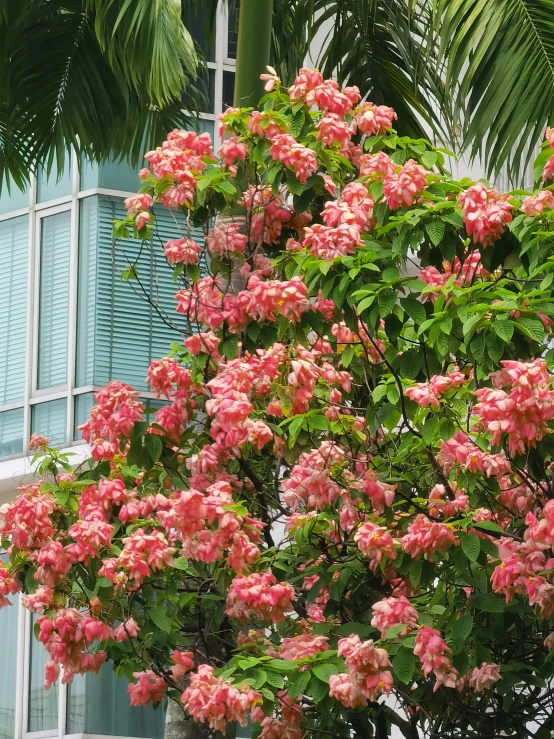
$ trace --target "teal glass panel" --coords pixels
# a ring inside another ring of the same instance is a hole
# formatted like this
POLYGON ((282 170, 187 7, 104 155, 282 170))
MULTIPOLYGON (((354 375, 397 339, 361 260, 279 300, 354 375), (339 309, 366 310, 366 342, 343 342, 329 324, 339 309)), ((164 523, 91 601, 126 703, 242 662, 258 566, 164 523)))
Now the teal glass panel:
POLYGON ((236 59, 238 38, 239 14, 239 0, 228 0, 227 9, 228 7, 228 34, 227 57, 232 59, 236 59))
POLYGON ((49 176, 41 169, 37 178, 37 202, 42 203, 72 194, 72 175, 71 156, 69 152, 66 152, 66 158, 65 165, 61 174, 54 163, 49 176))
POLYGON ((84 198, 80 202, 79 236, 78 293, 77 318, 77 354, 75 387, 83 387, 94 383, 95 339, 96 333, 95 329, 98 304, 97 297, 98 273, 98 196, 84 198))
POLYGON ((139 170, 149 164, 141 157, 138 162, 130 162, 125 160, 121 162, 107 161, 100 164, 98 172, 98 187, 115 190, 120 190, 126 192, 136 192, 141 185, 138 175, 139 170))
POLYGON ((19 190, 12 182, 9 193, 5 185, 2 189, 0 196, 0 214, 4 214, 24 208, 29 207, 29 190, 28 186, 24 191, 19 190))
POLYGON ((155 711, 152 706, 132 707, 129 702, 128 687, 128 680, 124 678, 117 678, 113 670, 113 664, 109 661, 98 675, 89 674, 75 680, 68 690, 66 728, 67 734, 84 732, 88 734, 116 737, 132 737, 138 739, 163 739, 165 723, 165 712, 161 706, 155 711))
POLYGON ((23 408, 20 408, 11 410, 0 412, 0 458, 22 453, 23 451, 23 433, 24 413, 23 408))
POLYGON ((70 210, 42 218, 40 261, 38 364, 38 388, 42 389, 67 384, 69 287, 69 264, 71 215, 70 210))
POLYGON ((198 118, 198 129, 199 133, 209 132, 213 143, 214 137, 214 121, 198 118))
MULTIPOLYGON (((28 732, 34 732, 52 730, 56 730, 58 726, 58 684, 53 685, 47 692, 43 689, 44 677, 44 668, 50 658, 43 646, 35 637, 31 628, 30 651, 29 688, 28 699, 28 732)), ((32 626, 36 621, 37 616, 33 615, 32 626)))
POLYGON ((1 636, 0 643, 0 739, 12 739, 15 735, 16 672, 17 668, 18 597, 13 595, 10 599, 13 604, 0 610, 0 632, 1 636))
POLYGON ((98 187, 99 167, 98 162, 90 162, 86 157, 82 157, 80 165, 80 185, 79 189, 82 191, 98 187))
POLYGON ((28 244, 29 220, 26 215, 0 222, 0 396, 0 405, 23 400, 25 383, 26 357, 26 332, 28 281, 28 244))
POLYGON ((169 239, 178 238, 184 226, 184 216, 162 209, 156 210, 156 233, 152 244, 131 239, 119 242, 114 247, 112 235, 113 220, 123 218, 126 211, 120 199, 99 196, 95 220, 92 215, 95 205, 89 204, 89 228, 82 212, 78 321, 77 386, 89 384, 104 385, 114 378, 128 383, 140 390, 146 390, 145 377, 150 361, 166 355, 171 342, 184 338, 176 326, 186 329, 185 323, 175 310, 176 305, 174 297, 177 289, 164 256, 162 246, 169 239), (119 276, 127 265, 136 262, 139 281, 122 281, 119 276), (146 301, 145 295, 153 301, 154 305, 146 301))
POLYGON ((63 445, 67 443, 67 398, 60 399, 37 404, 32 406, 31 424, 32 432, 49 437, 52 441, 52 445, 63 445))
POLYGON ((82 438, 82 432, 78 430, 78 426, 88 421, 90 409, 94 403, 94 393, 85 393, 74 396, 74 441, 81 440, 82 438))

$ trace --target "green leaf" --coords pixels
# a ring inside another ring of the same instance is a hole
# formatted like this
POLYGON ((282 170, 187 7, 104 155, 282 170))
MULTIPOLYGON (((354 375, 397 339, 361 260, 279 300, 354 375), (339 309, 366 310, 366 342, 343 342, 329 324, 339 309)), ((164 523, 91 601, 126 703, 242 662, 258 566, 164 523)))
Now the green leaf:
POLYGON ((493 613, 500 613, 505 610, 506 604, 504 600, 491 593, 486 593, 484 594, 476 594, 469 599, 469 604, 478 610, 493 613))
POLYGON ((473 617, 471 613, 467 613, 460 617, 456 617, 452 625, 451 630, 452 637, 458 647, 462 646, 464 644, 471 633, 473 628, 473 617))
POLYGON ((305 690, 305 694, 310 696, 314 700, 315 704, 320 702, 327 697, 329 689, 327 681, 323 681, 314 676, 313 675, 310 681, 305 690))
POLYGON ((223 339, 220 343, 219 348, 219 352, 227 358, 231 360, 234 359, 238 356, 238 335, 230 335, 223 339))
POLYGON ((153 462, 157 462, 160 458, 162 454, 163 450, 163 444, 161 438, 156 434, 145 434, 144 441, 146 447, 151 457, 153 462))
POLYGON ((473 528, 477 528, 482 530, 496 532, 500 533, 504 533, 504 531, 500 525, 494 522, 490 521, 480 521, 473 524, 473 528))
POLYGON ((379 312, 381 317, 385 317, 391 312, 395 305, 397 300, 397 295, 395 291, 388 289, 386 289, 381 291, 378 295, 378 300, 379 312))
POLYGON ((443 221, 439 219, 428 222, 425 227, 430 239, 434 246, 439 246, 444 236, 445 230, 445 225, 443 221))
POLYGON ((167 616, 167 607, 161 603, 149 608, 148 609, 148 615, 157 627, 166 633, 171 633, 176 629, 176 625, 172 619, 167 616))
POLYGON ((327 683, 329 682, 329 676, 337 674, 340 672, 338 665, 329 662, 321 664, 315 665, 313 668, 313 673, 321 680, 327 683))
POLYGON ((513 335, 514 329, 514 325, 512 321, 508 320, 497 320, 492 323, 492 327, 495 332, 505 343, 509 343, 513 335))
POLYGON ((275 670, 279 672, 290 672, 298 668, 296 662, 277 659, 270 659, 264 666, 271 669, 275 670))
POLYGON ((248 670, 245 676, 250 683, 254 689, 258 690, 266 683, 268 675, 266 671, 260 668, 253 668, 248 670))
POLYGON ((296 699, 305 692, 305 690, 311 678, 311 672, 307 671, 299 672, 289 676, 287 684, 288 686, 288 694, 291 698, 296 699))
POLYGON ((485 362, 486 354, 486 331, 482 331, 478 334, 477 334, 470 344, 470 348, 476 361, 481 364, 485 362))
POLYGON ((414 588, 418 587, 421 581, 422 570, 423 568, 423 564, 422 560, 415 559, 411 561, 409 569, 409 576, 410 582, 414 588))
POLYGON ((385 384, 379 384, 374 388, 372 392, 372 396, 374 403, 379 403, 387 394, 388 386, 385 384))
POLYGON ((274 687, 281 689, 284 687, 285 683, 284 679, 279 673, 270 671, 265 674, 266 676, 267 682, 274 687))
POLYGON ((434 416, 429 416, 426 420, 424 425, 422 431, 423 440, 426 445, 431 446, 434 442, 438 440, 438 436, 439 426, 440 423, 438 418, 434 416))
POLYGON ((469 560, 476 561, 479 555, 481 547, 479 538, 476 534, 469 533, 461 535, 461 544, 463 552, 465 553, 469 560))
POLYGON ((405 684, 408 684, 412 679, 415 669, 415 656, 412 650, 405 647, 400 647, 399 651, 392 660, 393 671, 398 679, 405 684))
POLYGON ((428 169, 432 169, 437 162, 439 156, 437 152, 433 151, 426 151, 420 158, 422 165, 428 169))
POLYGON ((400 356, 399 367, 401 376, 408 379, 415 380, 417 377, 423 365, 423 359, 420 352, 419 352, 414 349, 409 349, 400 356))
POLYGON ((517 328, 534 340, 541 344, 544 340, 544 325, 539 319, 535 319, 523 317, 520 317, 516 324, 517 328))
POLYGON ((175 559, 173 565, 174 569, 185 571, 189 570, 189 564, 187 558, 183 557, 178 557, 180 558, 175 559))
POLYGON ((406 313, 418 326, 426 320, 426 314, 424 306, 420 301, 413 297, 408 297, 406 298, 401 298, 400 303, 406 313))

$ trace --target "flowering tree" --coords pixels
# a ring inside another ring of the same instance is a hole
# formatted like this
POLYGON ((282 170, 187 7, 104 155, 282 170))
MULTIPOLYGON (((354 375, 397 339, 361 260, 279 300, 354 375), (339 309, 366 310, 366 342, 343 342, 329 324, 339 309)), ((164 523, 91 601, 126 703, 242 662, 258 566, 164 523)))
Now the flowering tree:
MULTIPOLYGON (((23 605, 39 614, 36 634, 50 655, 45 685, 99 668, 109 657, 118 673, 133 679, 128 692, 134 705, 174 698, 194 720, 224 732, 228 722, 253 723, 255 736, 270 739, 335 736, 388 738, 394 725, 406 737, 549 737, 553 729, 554 615, 554 394, 549 345, 554 315, 554 192, 500 194, 483 183, 455 182, 443 172, 443 153, 424 140, 401 139, 393 130, 394 110, 359 100, 359 94, 303 68, 290 91, 283 90, 270 70, 262 111, 228 109, 220 123, 228 137, 215 157, 208 135, 174 130, 162 147, 148 154, 141 193, 127 201, 129 216, 115 231, 148 239, 154 227, 153 203, 185 212, 188 231, 163 246, 178 283, 177 310, 193 333, 167 357, 151 364, 148 384, 167 403, 148 421, 137 391, 117 381, 100 392, 83 431, 95 461, 90 469, 75 471, 39 437, 38 469, 43 481, 23 487, 15 501, 2 509, 0 527, 9 560, 0 570, 1 598, 24 590, 23 605)), ((537 160, 537 177, 554 177, 554 133, 537 160)))

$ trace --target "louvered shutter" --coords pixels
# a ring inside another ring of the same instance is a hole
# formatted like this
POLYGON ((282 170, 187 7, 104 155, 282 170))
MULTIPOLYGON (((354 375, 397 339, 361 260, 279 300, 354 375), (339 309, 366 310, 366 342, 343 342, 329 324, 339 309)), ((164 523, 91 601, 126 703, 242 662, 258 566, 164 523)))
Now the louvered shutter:
POLYGON ((156 210, 156 231, 152 244, 133 239, 119 241, 114 249, 112 233, 114 219, 125 218, 126 212, 121 199, 99 196, 95 205, 82 205, 89 210, 86 219, 81 215, 80 265, 79 298, 79 341, 77 383, 80 387, 88 384, 105 385, 110 379, 119 379, 142 391, 147 389, 144 381, 150 360, 166 356, 171 342, 183 340, 178 329, 167 325, 161 316, 160 312, 175 326, 186 331, 186 321, 176 313, 175 294, 178 288, 163 255, 162 245, 168 240, 179 237, 185 230, 184 216, 169 212, 162 208, 156 210), (120 274, 129 264, 136 264, 140 283, 135 280, 121 281, 120 274))
POLYGON ((28 219, 24 216, 0 222, 0 348, 0 405, 23 400, 25 383, 26 322, 27 318, 26 311, 28 288, 27 279, 28 219))
POLYGON ((69 286, 69 266, 71 211, 66 211, 42 218, 41 231, 39 297, 38 375, 38 388, 43 389, 67 384, 69 286))

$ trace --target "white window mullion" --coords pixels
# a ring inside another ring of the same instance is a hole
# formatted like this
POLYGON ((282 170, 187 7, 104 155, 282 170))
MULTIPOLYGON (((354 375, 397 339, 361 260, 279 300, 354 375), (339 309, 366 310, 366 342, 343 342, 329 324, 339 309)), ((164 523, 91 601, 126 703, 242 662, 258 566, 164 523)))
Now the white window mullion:
POLYGON ((35 367, 36 358, 35 347, 35 307, 38 283, 36 277, 35 244, 37 220, 35 210, 37 185, 36 176, 32 175, 30 190, 29 227, 28 260, 28 293, 27 298, 26 359, 25 398, 23 432, 23 453, 27 454, 31 430, 31 412, 29 402, 36 376, 35 367))
POLYGON ((79 202, 78 198, 80 181, 79 164, 77 156, 73 151, 72 173, 73 177, 72 188, 71 219, 69 266, 69 304, 68 327, 68 363, 67 386, 68 391, 67 410, 67 443, 72 444, 74 431, 74 407, 73 390, 75 383, 75 377, 77 342, 77 291, 78 269, 79 227, 79 202))
POLYGON ((22 739, 23 735, 24 720, 25 702, 26 691, 25 690, 25 670, 28 669, 28 659, 26 659, 25 645, 26 635, 26 611, 22 606, 19 598, 17 603, 18 615, 17 644, 17 668, 15 677, 16 683, 16 697, 14 727, 14 739, 22 739))

